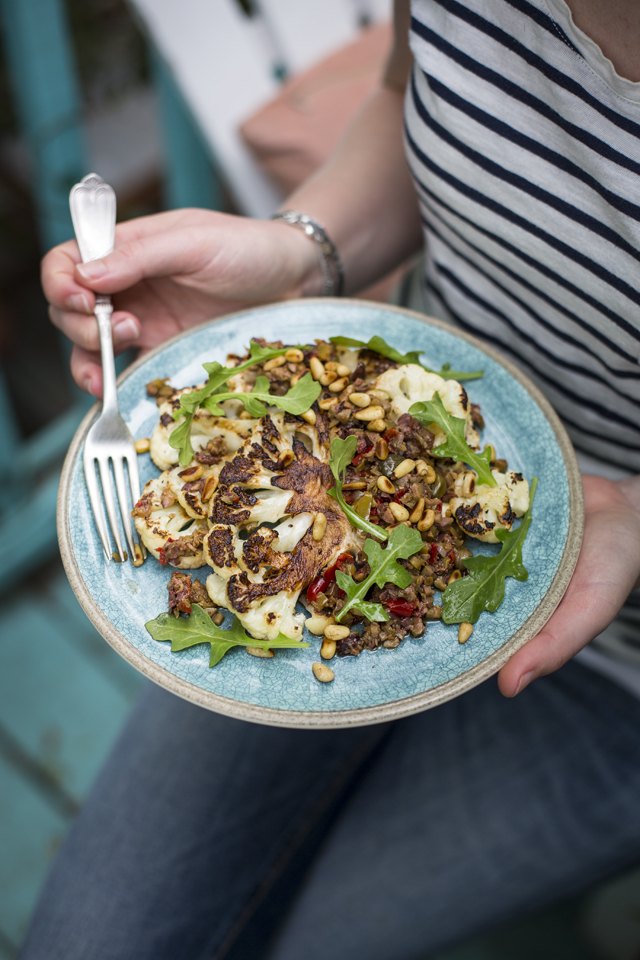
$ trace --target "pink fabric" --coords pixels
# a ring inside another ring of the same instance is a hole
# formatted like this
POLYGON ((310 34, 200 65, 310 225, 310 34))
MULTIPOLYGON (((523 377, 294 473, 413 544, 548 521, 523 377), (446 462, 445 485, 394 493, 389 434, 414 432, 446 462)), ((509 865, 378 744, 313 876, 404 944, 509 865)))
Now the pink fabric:
POLYGON ((278 96, 243 123, 239 131, 260 164, 275 184, 287 195, 320 166, 334 149, 355 112, 380 81, 392 40, 392 26, 386 23, 365 30, 357 40, 333 54, 309 70, 287 82, 278 96))

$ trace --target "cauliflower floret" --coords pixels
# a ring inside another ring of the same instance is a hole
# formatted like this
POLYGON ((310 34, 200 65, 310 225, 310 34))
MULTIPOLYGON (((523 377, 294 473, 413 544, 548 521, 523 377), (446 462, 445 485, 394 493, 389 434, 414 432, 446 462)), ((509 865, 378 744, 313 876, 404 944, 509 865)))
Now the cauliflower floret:
POLYGON ((476 486, 469 497, 455 497, 450 500, 451 511, 459 526, 470 536, 485 542, 498 543, 498 539, 495 535, 495 528, 511 529, 515 518, 523 516, 529 506, 529 484, 519 472, 510 471, 505 474, 493 469, 492 474, 497 482, 497 487, 484 484, 476 486))
MULTIPOLYGON (((471 414, 471 407, 465 388, 456 380, 445 380, 437 374, 428 372, 418 364, 407 364, 395 369, 389 369, 376 378, 376 388, 389 394, 392 410, 397 417, 407 412, 415 402, 431 400, 437 391, 440 396, 445 409, 450 415, 466 420, 465 439, 471 448, 479 449, 479 436, 473 425, 471 414)), ((434 447, 446 442, 446 435, 437 425, 433 424, 428 427, 435 436, 434 447)))
MULTIPOLYGON (((214 603, 233 611, 247 630, 258 639, 274 639, 280 632, 294 640, 302 635, 305 615, 295 613, 295 606, 302 589, 346 550, 361 549, 363 537, 351 527, 336 501, 326 493, 334 484, 326 463, 311 454, 297 437, 302 420, 274 414, 263 417, 259 427, 234 458, 221 470, 218 488, 211 501, 210 519, 212 528, 205 541, 204 555, 214 572, 207 580, 207 588, 214 603), (313 540, 312 525, 317 512, 323 512, 328 523, 321 541, 313 540)), ((316 437, 314 445, 324 452, 316 437)))
POLYGON ((160 476, 147 482, 142 496, 132 512, 136 529, 143 543, 152 554, 163 563, 168 563, 181 569, 193 569, 204 565, 202 543, 207 531, 207 520, 194 520, 177 501, 166 472, 160 476))
MULTIPOLYGON (((239 449, 259 421, 252 419, 233 419, 214 416, 204 409, 198 409, 194 416, 191 434, 191 441, 195 453, 205 447, 208 441, 220 436, 226 440, 229 453, 233 454, 239 449)), ((172 400, 159 407, 160 421, 154 428, 150 441, 150 456, 154 463, 162 470, 170 469, 178 464, 179 451, 169 445, 169 436, 182 421, 173 419, 174 406, 172 400)))

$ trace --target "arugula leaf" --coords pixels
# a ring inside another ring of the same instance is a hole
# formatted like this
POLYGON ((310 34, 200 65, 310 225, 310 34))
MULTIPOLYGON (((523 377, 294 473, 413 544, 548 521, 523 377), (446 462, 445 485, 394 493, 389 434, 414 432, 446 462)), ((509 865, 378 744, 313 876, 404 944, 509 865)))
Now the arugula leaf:
POLYGON ((402 354, 390 345, 380 336, 374 336, 367 342, 347 337, 329 337, 330 342, 337 346, 356 347, 372 350, 400 364, 417 364, 423 367, 427 372, 436 373, 445 379, 454 379, 458 380, 479 378, 483 376, 482 370, 472 372, 452 371, 449 363, 444 364, 440 371, 435 371, 422 364, 419 359, 423 351, 417 350, 402 354))
POLYGON ((269 393, 270 383, 266 377, 258 377, 251 393, 241 393, 237 392, 217 393, 204 400, 201 405, 215 415, 223 415, 224 411, 220 404, 223 400, 232 399, 241 401, 249 413, 255 417, 264 416, 267 412, 264 404, 282 409, 291 414, 299 415, 307 411, 320 394, 322 386, 312 378, 310 374, 304 374, 284 396, 274 396, 269 393))
POLYGON ((389 541, 385 549, 371 539, 365 540, 364 549, 368 559, 371 571, 369 575, 364 581, 357 583, 349 576, 340 571, 336 571, 336 579, 340 588, 347 594, 347 601, 335 618, 339 622, 349 609, 355 609, 372 621, 389 620, 388 615, 382 604, 365 602, 364 598, 371 587, 375 584, 381 588, 389 582, 403 588, 409 586, 413 579, 410 573, 396 561, 400 559, 406 559, 418 552, 423 545, 422 537, 417 530, 402 525, 391 529, 389 537, 389 541))
POLYGON ((175 420, 185 418, 184 422, 170 434, 169 445, 179 450, 179 463, 184 466, 190 464, 194 454, 191 442, 191 428, 194 415, 205 399, 218 392, 223 385, 234 375, 271 358, 285 353, 290 347, 274 348, 264 347, 252 339, 249 350, 251 358, 235 367, 224 367, 217 361, 202 364, 208 375, 208 380, 200 390, 182 394, 180 398, 180 406, 173 415, 175 420))
POLYGON ((532 509, 537 483, 537 476, 531 482, 529 507, 519 527, 509 531, 502 529, 496 531, 496 535, 502 543, 501 551, 496 556, 480 556, 472 557, 464 561, 465 567, 470 571, 469 575, 458 579, 448 585, 443 595, 443 620, 447 623, 475 622, 484 610, 494 612, 503 600, 505 588, 505 578, 509 576, 524 582, 528 577, 528 573, 522 562, 522 547, 532 519, 532 509))
POLYGON ((342 487, 345 481, 345 472, 347 467, 353 459, 357 448, 357 439, 356 435, 351 435, 345 440, 335 437, 331 444, 331 457, 329 465, 337 485, 328 491, 329 495, 336 499, 352 525, 361 529, 377 539, 385 540, 389 537, 385 530, 359 516, 346 502, 342 494, 342 487))
POLYGON ((146 623, 145 628, 156 641, 170 641, 173 653, 201 643, 211 643, 209 667, 215 666, 230 649, 239 646, 259 647, 264 649, 281 648, 302 648, 309 647, 308 643, 289 639, 281 634, 274 640, 266 641, 255 640, 244 632, 238 619, 234 618, 230 629, 223 629, 215 625, 205 611, 197 603, 192 603, 190 616, 186 618, 181 617, 177 618, 169 613, 161 613, 157 618, 146 623))
POLYGON ((455 460, 463 461, 476 471, 479 483, 491 486, 496 486, 497 482, 493 476, 490 465, 491 453, 490 447, 481 453, 477 453, 470 448, 465 439, 465 429, 466 421, 462 418, 454 417, 446 411, 439 393, 437 391, 431 400, 417 402, 410 407, 408 412, 420 422, 427 426, 431 423, 435 423, 444 431, 447 436, 446 442, 433 449, 432 454, 438 457, 449 457, 455 460))

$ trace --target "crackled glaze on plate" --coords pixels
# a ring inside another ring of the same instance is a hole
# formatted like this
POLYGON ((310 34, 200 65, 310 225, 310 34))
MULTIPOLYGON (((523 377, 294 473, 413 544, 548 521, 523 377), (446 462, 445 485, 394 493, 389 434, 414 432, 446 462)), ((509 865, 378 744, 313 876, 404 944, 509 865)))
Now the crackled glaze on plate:
MULTIPOLYGON (((203 362, 244 352, 252 335, 290 343, 312 342, 314 338, 343 335, 366 339, 377 333, 401 351, 424 349, 423 362, 437 370, 447 361, 456 369, 485 371, 484 379, 467 382, 472 401, 480 403, 486 425, 481 442, 491 442, 510 467, 539 480, 532 522, 522 553, 530 576, 525 583, 507 579, 504 601, 495 614, 482 613, 467 644, 459 645, 456 626, 430 622, 423 639, 406 638, 396 650, 365 651, 357 657, 332 660, 336 681, 324 685, 315 680, 310 664, 319 660, 319 639, 307 634, 311 646, 303 651, 279 650, 273 659, 253 658, 242 649, 232 650, 214 670, 208 667, 209 647, 205 644, 178 653, 151 638, 143 625, 167 607, 166 585, 172 573, 150 557, 141 568, 106 561, 92 519, 81 463, 82 442, 98 408, 85 417, 67 457, 61 484, 58 520, 62 555, 70 581, 86 612, 108 641, 134 666, 155 681, 191 701, 232 716, 277 725, 319 727, 360 725, 411 714, 455 696, 496 672, 511 654, 538 631, 560 600, 575 565, 581 539, 583 514, 580 478, 571 445, 550 406, 522 374, 487 347, 441 323, 406 310, 358 301, 324 299, 296 301, 254 309, 193 329, 162 345, 128 370, 121 378, 118 393, 121 411, 135 438, 149 436, 157 420, 157 405, 145 395, 146 382, 167 375, 177 387, 204 381, 203 362)), ((139 457, 142 484, 159 473, 147 454, 139 457)), ((496 553, 497 547, 473 543, 474 552, 496 553)))

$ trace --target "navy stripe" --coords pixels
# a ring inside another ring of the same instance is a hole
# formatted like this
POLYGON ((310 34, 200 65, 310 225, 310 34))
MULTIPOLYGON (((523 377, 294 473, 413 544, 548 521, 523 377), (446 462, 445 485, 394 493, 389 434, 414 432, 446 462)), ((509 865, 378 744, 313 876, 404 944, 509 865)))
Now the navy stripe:
POLYGON ((606 106, 590 94, 577 82, 548 63, 509 34, 489 21, 454 0, 432 0, 450 13, 496 41, 518 55, 528 64, 536 69, 554 83, 576 96, 614 124, 634 136, 640 138, 640 126, 606 106))
POLYGON ((640 164, 625 155, 589 132, 568 121, 546 103, 500 74, 482 64, 449 43, 440 36, 418 21, 412 20, 412 29, 426 41, 465 69, 497 88, 501 92, 522 103, 562 129, 566 133, 603 157, 635 173, 640 175, 640 164))
MULTIPOLYGON (((518 174, 506 169, 461 141, 439 123, 429 112, 416 87, 414 71, 411 78, 411 89, 415 107, 422 121, 444 142, 473 163, 492 176, 532 197, 615 246, 640 263, 640 252, 613 230, 585 212, 534 184, 518 174)), ((640 306, 640 292, 632 288, 624 281, 560 241, 546 234, 549 239, 571 251, 572 259, 580 257, 592 272, 601 271, 597 274, 612 285, 616 280, 622 293, 626 287, 628 297, 640 306)), ((546 235, 541 231, 542 239, 546 235)))
MULTIPOLYGON (((422 192, 446 211, 508 251, 582 300, 612 322, 619 326, 625 323, 618 315, 581 289, 576 287, 564 278, 511 244, 502 237, 477 224, 452 207, 434 193, 414 175, 415 182, 422 192)), ((494 260, 484 253, 485 256, 516 280, 548 302, 556 309, 564 314, 626 361, 638 364, 637 358, 626 351, 612 339, 554 300, 542 289, 537 287, 502 263, 494 260)), ((622 377, 638 377, 636 372, 615 370, 616 375, 622 377)), ((472 247, 471 242, 460 234, 461 238, 472 247)), ((422 196, 423 203, 428 206, 427 200, 422 196)), ((449 222, 448 227, 455 231, 449 222)))
MULTIPOLYGON (((429 170, 464 196, 470 199, 546 243, 551 247, 594 274, 634 302, 640 305, 640 295, 627 284, 596 263, 497 202, 476 190, 444 170, 427 157, 415 142, 405 124, 405 130, 407 141, 417 159, 429 170)), ((610 311, 574 286, 521 251, 504 242, 504 247, 510 247, 514 253, 540 270, 588 302, 592 303, 622 329, 640 341, 640 331, 614 312, 610 311)))
MULTIPOLYGON (((587 428, 584 423, 579 423, 566 414, 564 410, 559 413, 563 423, 568 424, 572 429, 580 431, 586 435, 587 441, 584 447, 584 452, 593 455, 593 449, 590 443, 594 437, 614 447, 618 447, 638 453, 639 449, 637 443, 620 440, 611 436, 611 431, 600 433, 590 423, 587 428)), ((478 332, 475 327, 465 322, 460 315, 450 307, 442 292, 426 279, 425 287, 440 300, 458 326, 474 336, 478 337, 478 332)), ((507 344, 503 343, 500 339, 482 331, 482 336, 478 338, 492 344, 502 353, 510 353, 518 366, 529 368, 535 378, 536 372, 526 361, 522 361, 507 344)), ((617 460, 618 465, 628 470, 630 465, 620 452, 621 459, 617 460)), ((613 460, 613 456, 608 454, 608 459, 613 460)))
MULTIPOLYGON (((429 280, 425 278, 425 285, 427 289, 438 297, 454 320, 456 324, 472 335, 492 344, 502 353, 510 353, 520 367, 529 367, 534 377, 539 374, 526 360, 519 357, 508 344, 504 344, 499 338, 491 335, 483 330, 480 335, 475 327, 469 324, 454 310, 450 306, 444 297, 443 292, 435 287, 429 280)), ((590 423, 587 429, 583 423, 579 423, 566 414, 564 410, 560 412, 562 421, 575 429, 583 432, 590 438, 598 438, 615 447, 615 446, 638 453, 639 449, 637 442, 628 442, 612 437, 610 431, 606 433, 601 433, 590 423)), ((628 462, 621 458, 618 463, 628 469, 628 462)), ((585 447, 585 452, 593 454, 593 450, 588 443, 585 447)), ((557 383, 552 383, 553 388, 557 387, 557 383)), ((607 421, 610 414, 607 412, 607 421)))
POLYGON ((640 221, 640 207, 607 189, 597 180, 580 167, 561 154, 543 145, 464 99, 430 74, 422 71, 424 77, 435 95, 486 128, 528 152, 540 158, 585 184, 616 209, 633 219, 640 221))
MULTIPOLYGON (((462 242, 478 255, 517 283, 533 293, 586 331, 590 333, 606 346, 610 346, 611 342, 601 331, 591 327, 574 313, 501 262, 490 256, 486 251, 475 245, 438 212, 424 197, 423 202, 432 217, 436 218, 462 242)), ((640 380, 640 369, 632 370, 619 370, 611 366, 600 355, 585 344, 543 317, 526 304, 510 290, 504 286, 491 274, 481 268, 477 262, 469 259, 471 264, 522 307, 531 313, 540 324, 562 340, 592 357, 616 378, 636 380, 640 380)), ((466 259, 459 249, 436 231, 431 221, 423 217, 423 224, 427 230, 431 230, 458 255, 466 259)), ((631 362, 637 363, 632 357, 631 362)), ((449 209, 446 204, 441 204, 449 209)))
POLYGON ((556 37, 558 37, 579 56, 583 56, 570 39, 560 27, 550 16, 543 14, 540 10, 524 0, 504 0, 504 2, 527 16, 533 20, 540 26, 556 37))
MULTIPOLYGON (((505 344, 500 340, 503 350, 506 345, 521 362, 525 362, 535 371, 537 376, 545 381, 577 406, 587 408, 606 420, 613 420, 628 430, 638 433, 640 442, 640 424, 636 421, 629 420, 613 408, 603 406, 594 400, 577 394, 572 390, 559 378, 553 378, 538 368, 531 358, 531 351, 525 350, 522 354, 511 344, 505 344)), ((444 277, 465 296, 483 309, 508 325, 510 325, 506 315, 468 287, 451 269, 440 263, 434 263, 440 273, 444 277)), ((523 340, 535 343, 532 339, 521 334, 523 340)), ((482 328, 482 336, 486 339, 488 335, 482 328)))
MULTIPOLYGON (((610 391, 633 406, 640 407, 640 400, 626 393, 615 384, 610 382, 594 371, 566 359, 548 349, 532 336, 524 331, 505 314, 496 308, 490 307, 491 312, 502 321, 523 340, 528 343, 542 356, 546 357, 552 364, 575 373, 594 382, 594 386, 610 391)), ((457 256, 468 264, 517 305, 542 327, 556 334, 557 330, 528 305, 481 268, 477 264, 454 247, 431 223, 426 226, 435 236, 457 256)), ((573 345, 583 349, 582 344, 567 338, 573 345)), ((439 268, 439 264, 434 260, 434 264, 439 268)))

